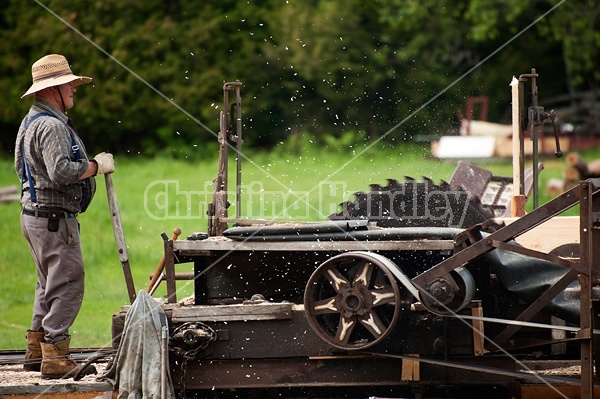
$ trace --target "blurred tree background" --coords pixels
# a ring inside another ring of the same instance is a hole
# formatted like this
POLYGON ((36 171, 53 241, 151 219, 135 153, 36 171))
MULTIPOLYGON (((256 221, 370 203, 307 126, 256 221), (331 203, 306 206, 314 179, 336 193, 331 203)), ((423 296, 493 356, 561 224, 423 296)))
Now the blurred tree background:
POLYGON ((595 0, 422 0, 418 1, 396 0, 246 0, 165 1, 161 0, 0 0, 0 90, 3 94, 3 105, 0 111, 1 155, 12 155, 16 131, 32 100, 19 98, 31 84, 31 63, 48 53, 64 53, 76 74, 94 77, 93 83, 78 89, 75 108, 70 112, 91 151, 108 150, 115 153, 192 157, 213 155, 224 81, 243 81, 244 132, 247 145, 266 150, 304 134, 313 134, 318 141, 350 134, 357 140, 368 140, 386 135, 390 144, 424 135, 441 135, 456 126, 456 110, 463 108, 466 97, 484 95, 490 98, 490 121, 510 123, 510 77, 529 72, 534 66, 540 75, 540 99, 561 96, 573 99, 580 92, 597 92, 600 79, 600 3, 595 0))

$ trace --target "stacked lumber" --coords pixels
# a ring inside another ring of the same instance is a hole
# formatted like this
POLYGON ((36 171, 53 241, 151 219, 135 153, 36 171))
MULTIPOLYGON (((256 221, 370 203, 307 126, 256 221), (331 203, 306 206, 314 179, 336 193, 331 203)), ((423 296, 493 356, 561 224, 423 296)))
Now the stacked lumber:
POLYGON ((17 186, 9 186, 5 187, 0 187, 0 203, 4 203, 8 202, 17 201, 20 199, 20 195, 18 191, 17 186))
POLYGON ((588 163, 577 153, 571 152, 565 158, 567 166, 563 174, 563 189, 567 190, 578 184, 581 180, 585 180, 589 178, 596 178, 600 177, 600 160, 596 160, 588 163))

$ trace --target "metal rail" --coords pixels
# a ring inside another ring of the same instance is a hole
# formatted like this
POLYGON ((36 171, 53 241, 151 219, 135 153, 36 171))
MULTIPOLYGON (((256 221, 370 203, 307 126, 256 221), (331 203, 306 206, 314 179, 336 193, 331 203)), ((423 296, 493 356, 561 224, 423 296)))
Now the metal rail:
MULTIPOLYGON (((518 378, 530 382, 540 382, 541 376, 530 372, 515 371, 503 369, 495 367, 483 366, 443 360, 407 355, 397 355, 384 353, 361 351, 360 353, 378 357, 401 359, 441 366, 455 368, 472 371, 512 377, 518 378)), ((581 385, 581 380, 575 378, 552 376, 544 375, 542 380, 559 384, 572 385, 581 385)))
MULTIPOLYGON (((99 348, 71 348, 70 351, 71 356, 77 361, 84 361, 89 358, 102 355, 108 357, 116 354, 116 350, 110 347, 103 347, 99 348)), ((6 365, 23 364, 24 362, 25 350, 0 350, 0 365, 6 365)))

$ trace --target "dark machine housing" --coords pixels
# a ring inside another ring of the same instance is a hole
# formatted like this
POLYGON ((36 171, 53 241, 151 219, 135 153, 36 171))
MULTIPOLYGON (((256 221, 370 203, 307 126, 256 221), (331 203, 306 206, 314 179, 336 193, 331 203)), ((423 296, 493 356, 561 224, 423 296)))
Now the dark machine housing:
MULTIPOLYGON (((427 179, 389 180, 386 186, 373 185, 370 192, 356 194, 356 201, 343 203, 339 213, 320 223, 272 223, 242 220, 238 201, 235 218, 227 218, 227 151, 230 146, 241 161, 241 82, 224 85, 225 105, 221 118, 219 170, 209 214, 209 234, 190 235, 184 240, 165 240, 165 280, 168 296, 164 306, 170 326, 170 368, 176 390, 196 397, 235 398, 249 397, 339 398, 392 397, 521 397, 525 383, 556 390, 575 385, 585 399, 593 396, 593 327, 598 312, 593 312, 592 288, 598 277, 599 180, 588 180, 508 225, 491 221, 499 212, 499 197, 491 204, 482 203, 483 193, 454 182, 469 181, 460 170, 482 172, 462 163, 453 181, 437 184, 427 179), (580 207, 581 241, 574 252, 543 253, 519 246, 514 239, 578 203, 580 207), (581 369, 576 376, 541 376, 530 371, 524 362, 576 360, 581 369), (193 278, 195 296, 191 302, 178 302, 176 281, 185 278, 193 278), (456 206, 447 215, 439 211, 450 195, 456 206), (177 272, 177 266, 193 263, 193 277, 177 272), (235 90, 236 99, 230 105, 228 93, 235 90), (409 215, 435 215, 439 217, 405 217, 409 215), (576 292, 567 300, 564 292, 576 292), (458 211, 464 217, 453 219, 458 211)), ((113 318, 114 345, 123 330, 126 307, 113 318)), ((241 187, 241 163, 237 165, 236 201, 241 187)), ((504 178, 502 190, 513 182, 504 178)))

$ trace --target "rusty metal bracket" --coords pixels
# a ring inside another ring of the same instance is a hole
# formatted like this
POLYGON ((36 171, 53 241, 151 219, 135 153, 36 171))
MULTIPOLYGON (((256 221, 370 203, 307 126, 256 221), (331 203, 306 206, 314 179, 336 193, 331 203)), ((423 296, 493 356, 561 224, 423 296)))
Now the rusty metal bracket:
MULTIPOLYGON (((600 211, 600 196, 596 195, 600 186, 600 179, 589 179, 579 183, 580 195, 580 226, 581 264, 588 268, 588 272, 580 274, 579 279, 581 288, 580 295, 580 328, 584 331, 593 329, 597 327, 598 317, 594 314, 598 307, 598 301, 593 299, 593 286, 600 282, 594 277, 600 268, 598 264, 600 260, 600 233, 597 216, 600 211)), ((596 338, 583 339, 580 347, 581 369, 581 398, 593 398, 594 375, 600 379, 600 371, 597 366, 594 374, 595 357, 599 354, 599 343, 596 338)))
POLYGON ((586 329, 581 329, 576 333, 576 337, 579 339, 587 339, 591 338, 592 334, 591 333, 591 329, 589 328, 584 328, 586 329))
POLYGON ((536 258, 549 261, 554 263, 576 271, 580 273, 587 273, 588 271, 586 267, 577 262, 572 261, 550 254, 515 245, 496 240, 491 240, 487 239, 489 245, 496 248, 509 251, 536 258))
POLYGON ((207 212, 208 218, 208 231, 211 236, 219 236, 227 229, 228 209, 230 205, 227 198, 228 192, 228 153, 230 146, 236 153, 236 188, 235 193, 236 215, 236 219, 240 218, 241 201, 242 151, 242 118, 241 91, 242 83, 239 81, 225 83, 223 87, 224 97, 224 105, 223 110, 220 115, 220 128, 218 136, 219 150, 218 168, 217 177, 213 180, 214 184, 214 190, 212 202, 208 206, 207 212), (230 105, 229 98, 229 92, 235 90, 235 99, 230 105))
MULTIPOLYGON (((588 179, 580 184, 508 225, 499 229, 483 239, 478 239, 477 230, 469 231, 460 238, 455 249, 464 248, 425 272, 413 278, 414 286, 423 291, 434 280, 496 248, 500 248, 551 261, 567 267, 569 271, 552 287, 543 294, 518 316, 516 320, 527 320, 540 310, 578 276, 581 287, 580 302, 580 332, 577 337, 580 341, 581 361, 581 398, 589 399, 593 397, 594 374, 600 380, 600 371, 594 372, 594 360, 600 352, 598 339, 591 337, 591 330, 597 327, 600 320, 594 313, 598 306, 598 301, 592 299, 592 287, 600 283, 598 276, 600 272, 600 206, 600 179, 588 179), (519 248, 506 243, 578 204, 580 204, 581 259, 579 263, 573 262, 536 251, 519 248)), ((500 341, 508 339, 519 327, 509 326, 495 338, 500 341)))
POLYGON ((494 240, 502 242, 510 241, 579 203, 579 187, 576 186, 540 207, 510 224, 503 227, 492 233, 484 240, 480 240, 474 243, 463 250, 458 252, 421 274, 413 278, 413 282, 420 290, 435 279, 445 275, 460 266, 464 265, 481 255, 495 249, 490 245, 494 240))
MULTIPOLYGON (((577 278, 577 271, 573 270, 569 270, 563 277, 545 292, 519 315, 515 319, 515 321, 528 321, 540 311, 554 298, 570 284, 574 280, 577 278)), ((507 341, 515 333, 522 327, 518 325, 509 325, 492 340, 497 344, 501 344, 507 341)))
POLYGON ((167 295, 167 299, 168 303, 177 303, 176 288, 175 271, 174 267, 175 263, 175 258, 173 246, 173 240, 164 240, 165 266, 166 281, 167 295))

